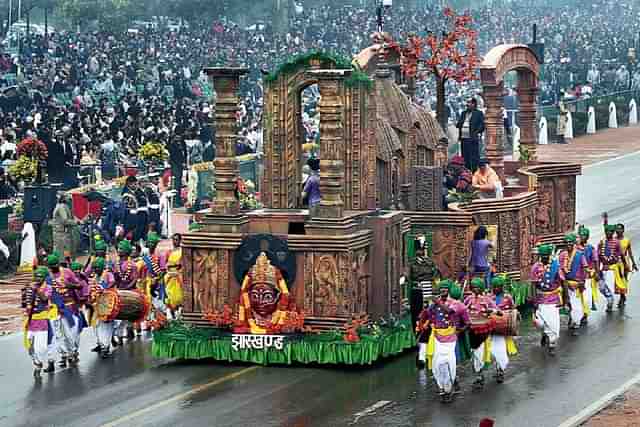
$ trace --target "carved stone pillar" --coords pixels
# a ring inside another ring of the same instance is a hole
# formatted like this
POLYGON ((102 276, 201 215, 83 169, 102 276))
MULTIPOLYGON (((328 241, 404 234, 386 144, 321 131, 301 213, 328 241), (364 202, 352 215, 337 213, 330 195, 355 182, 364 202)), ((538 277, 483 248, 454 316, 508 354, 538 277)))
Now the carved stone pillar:
POLYGON ((342 81, 351 74, 351 70, 314 70, 308 72, 318 83, 320 95, 319 109, 320 119, 320 184, 321 202, 314 215, 321 218, 341 218, 343 214, 344 203, 342 197, 344 190, 344 162, 343 158, 344 144, 343 112, 342 81))
POLYGON ((504 161, 503 130, 504 126, 502 113, 503 101, 503 86, 501 82, 498 86, 485 86, 483 90, 483 97, 485 101, 486 112, 485 115, 485 132, 486 156, 489 161, 491 166, 496 172, 503 182, 504 180, 504 161))
POLYGON ((238 162, 235 156, 235 149, 237 134, 237 115, 239 100, 238 93, 240 77, 248 72, 247 68, 215 67, 205 69, 210 81, 215 89, 216 95, 215 122, 213 124, 216 129, 216 157, 214 161, 216 194, 210 213, 206 214, 204 223, 210 231, 221 231, 238 232, 243 225, 247 223, 246 217, 240 214, 240 204, 235 194, 239 170, 238 162))
POLYGON ((529 154, 529 161, 537 161, 536 149, 537 139, 537 130, 538 126, 536 112, 536 97, 538 89, 535 85, 534 77, 528 73, 518 73, 518 86, 519 110, 518 119, 520 126, 520 144, 527 147, 529 154))

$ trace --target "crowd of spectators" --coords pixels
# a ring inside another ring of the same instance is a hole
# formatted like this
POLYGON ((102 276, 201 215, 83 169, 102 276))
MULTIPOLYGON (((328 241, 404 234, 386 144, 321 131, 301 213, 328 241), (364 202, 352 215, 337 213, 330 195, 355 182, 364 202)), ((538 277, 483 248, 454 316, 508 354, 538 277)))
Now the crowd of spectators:
MULTIPOLYGON (((65 168, 52 166, 101 163, 104 177, 114 176, 121 165, 137 163, 137 150, 145 141, 156 141, 167 145, 175 164, 213 160, 215 135, 210 122, 214 107, 210 103, 212 92, 202 68, 213 65, 242 65, 250 69, 241 86, 240 130, 237 146, 238 154, 260 152, 262 145, 263 76, 294 56, 312 50, 330 50, 350 57, 371 43, 369 36, 377 29, 375 10, 345 5, 341 7, 315 6, 312 1, 301 1, 291 14, 288 32, 275 32, 269 23, 256 23, 244 28, 223 17, 207 23, 172 29, 150 26, 120 33, 100 31, 73 32, 58 31, 47 36, 37 35, 23 41, 19 55, 5 53, 0 56, 0 83, 5 87, 0 96, 0 153, 4 168, 16 160, 16 143, 30 135, 38 136, 49 148, 49 180, 60 182, 65 180, 65 168)), ((499 43, 528 43, 532 41, 532 23, 538 24, 538 41, 545 43, 545 63, 542 76, 542 102, 556 102, 561 91, 576 97, 640 87, 640 72, 633 56, 640 32, 640 7, 636 2, 624 3, 602 0, 594 0, 557 8, 537 6, 521 0, 473 10, 481 55, 499 43)), ((417 11, 395 6, 385 13, 384 29, 401 41, 411 32, 423 34, 445 30, 441 6, 420 6, 417 11)), ((456 120, 470 94, 480 93, 476 82, 465 85, 450 84, 447 102, 451 120, 456 120)), ((317 92, 305 92, 306 106, 302 117, 306 142, 318 139, 317 92)), ((435 103, 435 91, 430 81, 418 87, 417 101, 432 107, 435 103)))

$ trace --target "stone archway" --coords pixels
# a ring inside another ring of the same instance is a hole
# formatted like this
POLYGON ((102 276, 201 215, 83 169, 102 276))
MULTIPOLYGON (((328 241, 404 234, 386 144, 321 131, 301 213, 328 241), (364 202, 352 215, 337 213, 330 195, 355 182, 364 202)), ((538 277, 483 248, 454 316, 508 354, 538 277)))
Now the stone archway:
POLYGON ((538 89, 539 64, 536 55, 528 46, 520 44, 503 44, 495 47, 488 52, 480 66, 481 79, 486 110, 485 116, 486 128, 485 135, 487 158, 500 177, 504 178, 503 120, 502 113, 504 90, 504 77, 508 72, 513 70, 517 72, 518 78, 517 90, 519 101, 520 144, 526 146, 530 154, 530 160, 536 160, 537 127, 536 118, 536 96, 538 89))

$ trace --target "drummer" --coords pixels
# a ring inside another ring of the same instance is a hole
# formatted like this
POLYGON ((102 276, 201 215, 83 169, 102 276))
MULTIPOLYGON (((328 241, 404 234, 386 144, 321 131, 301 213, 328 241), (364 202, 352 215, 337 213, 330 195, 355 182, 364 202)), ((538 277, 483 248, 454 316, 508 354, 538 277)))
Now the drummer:
MULTIPOLYGON (((138 278, 138 273, 136 263, 131 259, 132 245, 128 240, 122 240, 118 245, 118 259, 114 264, 113 273, 117 288, 123 290, 135 290, 138 278)), ((126 337, 130 342, 135 336, 131 322, 122 320, 116 322, 116 328, 113 341, 119 346, 122 339, 126 337)))
POLYGON ((56 339, 57 349, 61 357, 59 364, 61 368, 67 367, 67 363, 76 364, 79 360, 79 352, 80 335, 86 324, 84 317, 80 311, 79 296, 86 292, 82 284, 71 270, 60 266, 60 259, 58 254, 54 252, 46 258, 49 269, 48 280, 53 289, 52 299, 58 307, 59 317, 53 322, 56 339))
MULTIPOLYGON (((513 337, 494 334, 489 337, 492 357, 495 359, 497 371, 496 380, 499 384, 504 382, 504 375, 509 363, 509 356, 517 354, 517 349, 513 337)), ((498 310, 498 314, 500 315, 507 311, 516 309, 512 296, 504 291, 505 279, 499 275, 492 278, 491 282, 494 298, 494 303, 498 310)))
POLYGON ((448 296, 452 283, 446 279, 438 283, 438 298, 420 315, 421 329, 431 326, 431 331, 427 348, 427 354, 428 366, 432 371, 439 388, 439 392, 443 402, 450 402, 453 396, 457 364, 456 355, 457 329, 461 326, 465 327, 469 322, 468 312, 465 310, 459 314, 452 305, 453 299, 448 296))
POLYGON ((549 244, 538 245, 537 251, 540 259, 533 265, 530 276, 530 280, 537 290, 537 301, 538 307, 535 314, 534 323, 542 332, 541 345, 548 348, 549 355, 555 355, 555 349, 559 340, 560 328, 560 318, 559 307, 562 302, 561 293, 562 295, 560 272, 560 265, 557 258, 552 259, 553 250, 553 246, 549 244))
MULTIPOLYGON (((472 294, 465 298, 464 304, 468 308, 470 316, 481 317, 479 316, 487 317, 496 311, 496 307, 493 299, 489 296, 484 294, 485 288, 485 283, 483 279, 476 277, 470 283, 472 294)), ((491 363, 491 354, 485 341, 473 350, 473 369, 477 376, 474 382, 475 387, 480 388, 484 386, 484 379, 483 370, 485 363, 491 363)))
MULTIPOLYGON (((87 327, 92 327, 95 336, 98 337, 95 331, 95 322, 92 322, 93 317, 93 308, 90 299, 91 289, 88 276, 83 271, 83 265, 75 260, 70 266, 72 271, 78 280, 82 285, 84 290, 80 300, 81 305, 84 311, 87 327)), ((97 337, 96 339, 96 346, 90 351, 99 352, 100 348, 97 342, 97 337)))
MULTIPOLYGON (((92 269, 93 273, 90 278, 90 283, 93 293, 92 298, 95 302, 100 293, 115 286, 115 280, 113 274, 106 269, 104 258, 96 258, 92 265, 92 269)), ((110 357, 110 347, 112 340, 114 329, 114 321, 103 321, 98 319, 96 325, 97 336, 100 347, 100 352, 103 359, 110 357)))

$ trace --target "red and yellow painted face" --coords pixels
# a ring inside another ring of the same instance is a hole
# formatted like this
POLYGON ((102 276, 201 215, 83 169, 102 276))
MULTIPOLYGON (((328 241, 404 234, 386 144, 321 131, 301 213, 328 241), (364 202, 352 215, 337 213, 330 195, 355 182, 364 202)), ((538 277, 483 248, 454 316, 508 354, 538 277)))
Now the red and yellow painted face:
POLYGON ((264 283, 257 283, 249 290, 249 298, 252 311, 263 317, 271 316, 276 311, 280 296, 280 292, 276 288, 264 283))

